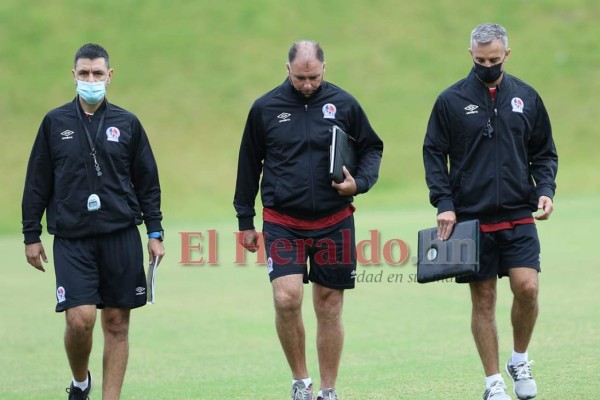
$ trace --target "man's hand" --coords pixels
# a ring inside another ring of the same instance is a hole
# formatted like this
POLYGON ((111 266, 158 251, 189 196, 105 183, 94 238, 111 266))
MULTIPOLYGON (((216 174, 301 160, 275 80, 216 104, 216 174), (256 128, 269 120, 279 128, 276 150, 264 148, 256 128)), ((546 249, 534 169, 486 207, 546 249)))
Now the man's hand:
POLYGON ((456 223, 456 215, 454 211, 447 211, 440 213, 437 217, 438 239, 443 240, 447 240, 450 236, 452 232, 453 228, 456 223))
POLYGON ((343 182, 339 183, 332 182, 332 187, 334 187, 337 191, 340 196, 352 196, 356 194, 357 188, 356 183, 354 179, 345 166, 343 166, 344 180, 343 182))
POLYGON ((161 261, 165 254, 165 250, 164 247, 163 242, 158 239, 150 238, 148 241, 148 251, 149 255, 150 263, 154 263, 154 257, 158 257, 158 265, 161 261))
POLYGON ((49 263, 43 246, 41 242, 37 243, 29 244, 25 245, 25 253, 27 262, 35 268, 43 272, 45 272, 42 262, 49 263))
POLYGON ((255 229, 245 230, 240 233, 242 234, 238 236, 240 243, 244 248, 253 253, 257 251, 259 247, 258 244, 258 240, 259 236, 255 229))
POLYGON ((552 199, 546 196, 540 196, 539 200, 538 201, 538 210, 542 210, 541 214, 535 216, 535 219, 540 220, 545 220, 549 219, 550 215, 553 211, 553 203, 552 199))

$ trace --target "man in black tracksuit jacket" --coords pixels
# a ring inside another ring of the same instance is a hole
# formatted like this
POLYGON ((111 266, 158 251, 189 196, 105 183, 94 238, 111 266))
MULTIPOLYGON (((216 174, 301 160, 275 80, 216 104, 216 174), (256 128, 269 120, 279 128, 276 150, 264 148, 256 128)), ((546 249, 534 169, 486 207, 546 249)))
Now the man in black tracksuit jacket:
POLYGON ((57 312, 66 311, 65 347, 74 378, 68 390, 70 400, 87 399, 93 385, 88 367, 97 308, 101 309, 104 344, 103 399, 119 399, 128 358, 128 334, 130 309, 145 305, 147 300, 143 250, 137 224, 145 223, 148 233, 148 252, 151 260, 159 261, 165 255, 162 239, 161 193, 157 167, 146 133, 135 115, 108 102, 105 97, 106 89, 113 75, 107 51, 97 44, 88 44, 78 49, 72 74, 78 91, 75 100, 49 112, 42 121, 29 160, 22 203, 23 230, 27 262, 44 272, 42 261, 48 262, 40 237, 42 230, 41 219, 45 211, 48 232, 54 236, 57 312))
POLYGON ((333 84, 324 81, 311 98, 306 99, 292 87, 287 78, 282 84, 257 100, 251 108, 243 135, 240 154, 235 199, 235 206, 241 231, 254 228, 255 202, 261 173, 261 198, 263 206, 300 218, 315 219, 327 216, 347 207, 353 200, 352 196, 340 196, 332 186, 329 176, 329 149, 332 125, 336 124, 355 139, 361 159, 355 178, 356 188, 355 194, 366 193, 377 181, 383 144, 371 127, 367 118, 359 104, 351 95, 333 84), (335 119, 324 119, 322 108, 325 104, 335 104, 337 111, 335 119), (281 114, 291 114, 285 118, 281 114))
POLYGON ((263 230, 269 275, 273 285, 278 334, 292 372, 292 398, 312 399, 312 382, 307 371, 304 350, 304 333, 301 314, 303 283, 313 282, 313 298, 319 326, 318 347, 321 377, 319 398, 335 399, 335 385, 343 341, 341 310, 344 289, 353 288, 356 268, 352 196, 367 192, 377 181, 383 146, 359 104, 350 94, 323 79, 325 65, 322 49, 315 42, 301 41, 293 45, 288 56, 288 78, 282 84, 255 101, 249 113, 241 143, 234 203, 238 218, 241 244, 251 251, 256 251, 258 236, 254 228, 255 202, 260 180, 264 222, 263 230), (352 175, 345 169, 345 180, 337 185, 329 177, 331 130, 335 124, 354 138, 358 159, 358 168, 352 175), (310 272, 306 267, 310 257, 310 272))
POLYGON ((31 154, 23 200, 23 231, 26 244, 39 243, 42 229, 40 221, 45 210, 49 234, 67 238, 78 238, 111 233, 145 222, 148 232, 161 231, 160 190, 156 165, 148 139, 142 125, 135 115, 113 104, 103 101, 93 116, 83 116, 83 123, 87 125, 90 133, 97 133, 100 115, 106 111, 105 128, 116 126, 119 130, 118 142, 99 137, 96 148, 102 168, 102 176, 98 177, 91 167, 87 141, 76 111, 76 107, 84 114, 76 99, 49 112, 42 121, 31 154), (90 181, 95 180, 95 192, 101 199, 101 208, 96 212, 90 213, 85 206, 91 192, 90 181))
POLYGON ((514 350, 505 368, 515 383, 515 392, 520 399, 534 398, 537 393, 537 387, 531 373, 527 350, 537 315, 537 301, 540 246, 532 213, 541 210, 535 219, 546 220, 552 211, 558 160, 548 115, 540 97, 532 87, 505 72, 503 68, 510 53, 505 29, 496 24, 483 24, 472 30, 470 51, 475 65, 467 77, 448 88, 438 98, 430 116, 423 148, 423 156, 431 203, 438 211, 437 223, 439 239, 447 240, 456 221, 476 219, 480 220, 480 272, 468 278, 457 278, 457 282, 470 282, 473 306, 472 330, 486 374, 485 399, 499 400, 510 399, 499 371, 498 344, 495 320, 496 283, 498 277, 509 276, 514 298, 512 317, 514 333, 514 350))
POLYGON ((467 77, 446 90, 437 99, 428 125, 424 151, 424 159, 431 202, 440 212, 455 211, 459 221, 478 218, 482 224, 514 220, 530 216, 537 209, 539 196, 554 196, 557 159, 551 132, 550 122, 543 103, 536 91, 519 79, 504 73, 502 80, 497 86, 497 100, 493 101, 487 89, 472 70, 467 77), (510 103, 517 98, 527 105, 521 112, 510 103), (448 172, 447 158, 451 164, 448 172))

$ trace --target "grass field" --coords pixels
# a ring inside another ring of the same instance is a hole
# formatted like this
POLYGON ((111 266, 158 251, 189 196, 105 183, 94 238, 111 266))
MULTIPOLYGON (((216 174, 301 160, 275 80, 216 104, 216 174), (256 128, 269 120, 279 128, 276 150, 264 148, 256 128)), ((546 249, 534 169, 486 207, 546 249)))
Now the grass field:
POLYGON ((421 147, 428 116, 439 92, 467 74, 471 64, 467 50, 470 30, 480 22, 499 21, 507 27, 512 54, 506 70, 533 85, 540 93, 550 113, 560 157, 559 189, 565 195, 600 191, 600 169, 596 168, 597 137, 596 107, 600 85, 600 23, 600 4, 595 0, 551 0, 543 1, 508 0, 474 6, 470 0, 431 0, 407 3, 390 0, 355 1, 332 0, 293 2, 277 0, 217 1, 106 0, 89 7, 70 1, 3 0, 0 4, 0 113, 3 141, 0 160, 0 232, 11 233, 20 231, 20 203, 27 158, 41 118, 49 110, 72 99, 75 94, 71 76, 72 58, 77 48, 88 41, 100 42, 109 50, 115 73, 108 94, 110 101, 137 113, 148 132, 158 160, 164 192, 164 211, 170 224, 181 224, 191 220, 217 222, 234 214, 231 206, 236 161, 241 132, 252 101, 285 79, 285 58, 290 43, 301 38, 317 39, 324 46, 327 64, 326 79, 350 91, 360 102, 386 146, 378 188, 365 199, 370 205, 389 208, 426 202, 421 155, 421 147))
MULTIPOLYGON (((235 266, 233 194, 238 144, 251 101, 284 80, 286 50, 295 39, 316 39, 324 46, 327 63, 326 79, 346 89, 358 98, 386 145, 379 182, 371 192, 356 199, 358 239, 377 229, 383 241, 400 237, 416 250, 416 230, 433 224, 433 209, 428 207, 420 149, 432 104, 440 91, 467 74, 471 64, 467 52, 469 31, 480 22, 499 22, 507 28, 512 51, 507 70, 538 89, 550 114, 560 159, 556 212, 549 222, 538 224, 542 240, 541 311, 531 351, 542 400, 597 399, 600 393, 599 306, 600 257, 596 254, 600 179, 596 109, 600 91, 600 3, 596 0, 511 0, 481 3, 464 0, 428 0, 420 2, 320 0, 293 2, 279 0, 221 1, 105 0, 101 2, 6 0, 0 2, 0 249, 5 265, 0 291, 0 400, 65 398, 69 374, 62 344, 63 316, 54 313, 54 276, 51 264, 44 275, 25 264, 20 229, 20 202, 27 159, 40 121, 47 111, 70 100, 75 96, 70 73, 75 49, 87 42, 99 42, 108 49, 115 75, 109 90, 109 101, 137 113, 148 132, 160 167, 168 256, 159 269, 158 303, 136 311, 133 316, 131 358, 122 399, 286 399, 289 389, 289 373, 275 333, 269 283, 262 265, 235 266), (218 231, 219 266, 181 266, 179 233, 213 230, 218 231)), ((448 282, 420 285, 409 281, 416 268, 409 266, 360 266, 359 274, 381 275, 384 282, 363 283, 347 296, 345 308, 346 343, 339 383, 341 399, 479 399, 484 380, 469 328, 470 304, 466 288, 448 282)), ((498 309, 503 361, 510 351, 510 292, 506 281, 502 281, 498 309)), ((101 372, 101 331, 97 332, 91 368, 99 383, 101 372)), ((309 344, 314 342, 314 320, 308 295, 305 310, 309 344)), ((314 346, 308 346, 312 378, 318 378, 314 346)), ((45 235, 46 250, 51 250, 51 238, 45 235)), ((91 399, 101 398, 98 389, 91 399)))
MULTIPOLYGON (((287 399, 290 376, 276 337, 269 284, 264 266, 257 266, 249 256, 247 266, 236 266, 233 238, 234 223, 229 221, 220 225, 206 226, 181 226, 179 231, 218 230, 218 266, 180 266, 179 241, 175 234, 167 239, 168 256, 158 271, 157 304, 134 311, 131 332, 131 357, 122 399, 287 399)), ((483 385, 482 372, 471 337, 469 324, 470 306, 467 288, 453 283, 416 284, 410 280, 416 269, 410 262, 402 266, 361 266, 358 271, 373 275, 382 274, 383 282, 359 283, 357 289, 347 293, 345 308, 346 342, 338 386, 343 400, 371 398, 425 400, 479 398, 483 385)), ((542 242, 541 311, 530 353, 535 362, 534 370, 540 389, 539 400, 596 399, 600 390, 597 375, 600 365, 600 314, 596 287, 600 274, 595 238, 587 217, 596 210, 600 195, 558 200, 556 212, 550 221, 538 224, 542 242)), ((54 280, 52 266, 44 275, 25 264, 19 237, 0 238, 0 249, 9 268, 4 269, 0 341, 0 399, 57 399, 68 382, 69 374, 62 344, 63 315, 54 313, 54 280)), ((405 240, 414 254, 416 247, 415 231, 433 221, 433 210, 426 208, 372 211, 358 209, 357 230, 361 238, 366 238, 370 229, 380 229, 382 241, 397 238, 405 240)), ((499 283, 498 315, 502 361, 507 357, 511 348, 509 283, 505 280, 499 283)), ((318 380, 314 343, 315 323, 308 295, 304 307, 310 368, 314 379, 318 380)), ((101 359, 101 332, 97 330, 91 368, 100 383, 101 359)))

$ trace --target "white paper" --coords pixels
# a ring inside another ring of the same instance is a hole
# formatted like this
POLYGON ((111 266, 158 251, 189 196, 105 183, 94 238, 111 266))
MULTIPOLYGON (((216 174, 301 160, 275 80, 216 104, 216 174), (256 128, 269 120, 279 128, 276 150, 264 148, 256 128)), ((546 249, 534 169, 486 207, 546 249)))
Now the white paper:
POLYGON ((146 277, 147 281, 147 304, 155 304, 155 287, 156 275, 158 267, 158 263, 159 257, 155 255, 153 262, 149 263, 146 277))

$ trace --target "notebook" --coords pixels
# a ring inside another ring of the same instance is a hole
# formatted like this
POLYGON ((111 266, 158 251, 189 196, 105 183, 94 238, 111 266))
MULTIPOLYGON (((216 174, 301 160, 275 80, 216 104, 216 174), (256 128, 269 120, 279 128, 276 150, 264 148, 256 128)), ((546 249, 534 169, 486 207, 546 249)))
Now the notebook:
POLYGON ((345 166, 353 177, 357 169, 357 158, 355 146, 356 140, 347 134, 340 128, 334 125, 332 131, 330 149, 330 161, 329 176, 334 182, 339 183, 344 182, 344 175, 342 167, 345 166))
POLYGON ((147 292, 147 304, 155 304, 155 291, 156 273, 157 273, 159 257, 155 256, 153 261, 149 263, 146 275, 147 287, 146 294, 147 292))
POLYGON ((442 241, 437 238, 437 227, 422 230, 418 231, 418 248, 417 279, 418 283, 424 283, 473 274, 479 272, 479 220, 470 220, 457 223, 454 228, 449 240, 442 241))

